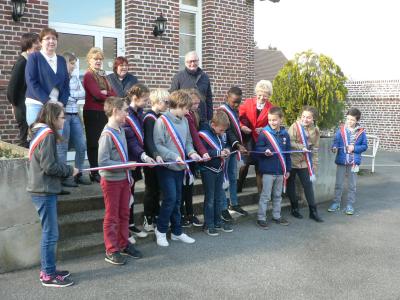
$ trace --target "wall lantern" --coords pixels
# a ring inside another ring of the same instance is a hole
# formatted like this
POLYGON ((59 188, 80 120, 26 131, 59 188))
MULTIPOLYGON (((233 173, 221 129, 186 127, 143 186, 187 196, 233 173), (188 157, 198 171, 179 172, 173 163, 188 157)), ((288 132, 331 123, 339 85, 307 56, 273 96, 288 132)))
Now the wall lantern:
POLYGON ((15 22, 18 22, 24 14, 25 7, 27 2, 27 0, 11 0, 13 6, 12 17, 15 22))
POLYGON ((167 19, 163 17, 162 12, 159 17, 157 17, 153 31, 153 33, 155 37, 160 36, 165 32, 165 28, 167 20, 167 19))

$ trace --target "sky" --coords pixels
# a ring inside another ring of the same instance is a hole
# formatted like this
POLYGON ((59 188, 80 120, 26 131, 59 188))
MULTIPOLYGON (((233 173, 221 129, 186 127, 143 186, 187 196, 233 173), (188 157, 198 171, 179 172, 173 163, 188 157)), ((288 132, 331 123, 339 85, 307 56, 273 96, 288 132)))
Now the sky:
POLYGON ((288 59, 292 59, 296 53, 310 49, 317 53, 329 56, 339 65, 346 76, 352 80, 367 80, 400 79, 400 3, 396 0, 281 0, 277 3, 255 0, 255 40, 259 48, 277 47, 288 59))

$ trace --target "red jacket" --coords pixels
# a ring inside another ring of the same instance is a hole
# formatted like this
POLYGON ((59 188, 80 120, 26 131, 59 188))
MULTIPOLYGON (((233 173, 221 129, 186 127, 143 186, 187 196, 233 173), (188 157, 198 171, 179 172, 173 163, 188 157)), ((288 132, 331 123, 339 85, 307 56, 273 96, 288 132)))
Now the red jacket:
MULTIPOLYGON (((108 91, 107 95, 103 95, 92 73, 88 71, 85 74, 83 78, 83 84, 85 91, 85 99, 84 110, 104 111, 104 102, 108 97, 113 96, 117 96, 115 92, 112 90, 111 85, 107 82, 108 91), (94 97, 97 99, 95 101, 94 97)), ((104 77, 105 81, 107 79, 104 77)))
POLYGON ((257 108, 256 104, 257 100, 255 96, 254 98, 245 99, 244 103, 240 105, 239 110, 239 115, 240 125, 249 127, 252 131, 252 136, 254 141, 257 142, 258 136, 257 132, 255 130, 256 128, 265 127, 268 123, 268 111, 273 105, 267 100, 263 109, 257 118, 257 108))
POLYGON ((192 138, 194 149, 198 152, 200 156, 202 156, 206 153, 208 153, 207 149, 205 147, 200 139, 198 132, 198 130, 196 127, 194 113, 190 110, 185 116, 188 121, 189 129, 192 138))

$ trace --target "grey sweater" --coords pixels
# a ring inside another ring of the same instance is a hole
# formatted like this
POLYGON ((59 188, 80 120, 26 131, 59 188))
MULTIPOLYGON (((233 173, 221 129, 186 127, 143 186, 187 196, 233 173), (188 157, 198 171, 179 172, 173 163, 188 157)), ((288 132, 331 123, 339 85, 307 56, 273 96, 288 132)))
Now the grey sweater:
MULTIPOLYGON (((123 163, 120 156, 118 151, 110 135, 105 133, 104 129, 111 129, 115 133, 116 133, 120 141, 122 141, 124 148, 127 154, 127 144, 124 130, 120 128, 120 130, 118 131, 106 125, 103 130, 99 140, 98 157, 98 161, 99 167, 115 165, 123 163)), ((114 181, 123 180, 127 178, 126 169, 117 169, 115 170, 102 170, 98 173, 107 180, 110 181, 114 181)))
MULTIPOLYGON (((165 162, 171 161, 175 161, 180 155, 163 121, 159 118, 156 122, 153 134, 154 142, 159 153, 165 162)), ((175 116, 169 112, 164 113, 173 124, 175 128, 186 148, 186 155, 188 156, 195 153, 192 142, 187 119, 185 117, 179 118, 175 116)), ((186 169, 184 165, 173 164, 167 167, 172 170, 179 171, 186 169)), ((183 160, 187 158, 182 157, 183 160)))

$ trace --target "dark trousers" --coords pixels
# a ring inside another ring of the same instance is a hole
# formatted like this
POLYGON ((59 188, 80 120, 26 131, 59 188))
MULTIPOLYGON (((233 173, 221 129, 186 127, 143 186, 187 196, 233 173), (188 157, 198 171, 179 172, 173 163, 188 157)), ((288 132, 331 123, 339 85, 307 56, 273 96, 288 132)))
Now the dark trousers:
POLYGON ((193 190, 194 184, 188 185, 189 179, 186 179, 186 185, 183 185, 182 190, 182 199, 181 203, 180 210, 182 216, 186 215, 187 216, 192 216, 193 214, 193 190))
POLYGON ((221 215, 225 192, 224 193, 223 186, 224 176, 223 172, 215 173, 210 170, 204 168, 201 172, 201 175, 204 188, 204 216, 205 226, 210 229, 214 229, 216 226, 220 226, 222 222, 221 215))
POLYGON ((28 125, 26 119, 26 108, 25 103, 21 103, 17 106, 13 106, 14 114, 15 119, 19 130, 18 136, 18 140, 17 145, 22 147, 29 148, 29 143, 27 142, 28 132, 28 125))
POLYGON ((144 204, 144 216, 153 218, 158 216, 160 208, 160 188, 158 180, 157 173, 160 169, 159 167, 149 168, 145 167, 147 168, 143 168, 144 174, 145 188, 143 204, 144 204))
POLYGON ((296 193, 295 183, 295 179, 296 175, 298 175, 302 186, 304 190, 305 196, 308 204, 310 208, 315 206, 315 202, 313 186, 312 182, 310 180, 310 176, 307 168, 292 168, 290 172, 290 176, 287 182, 287 189, 286 193, 290 200, 291 206, 293 210, 298 209, 298 199, 296 193))
POLYGON ((91 168, 98 167, 98 141, 100 137, 101 133, 108 121, 108 120, 104 112, 105 111, 84 110, 83 113, 87 145, 87 154, 89 162, 91 168))

